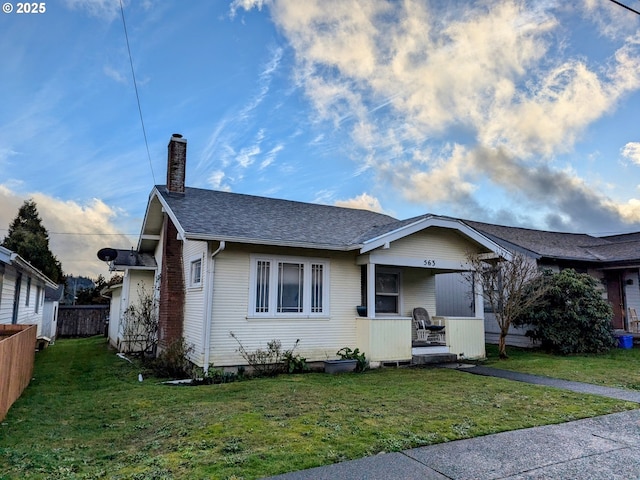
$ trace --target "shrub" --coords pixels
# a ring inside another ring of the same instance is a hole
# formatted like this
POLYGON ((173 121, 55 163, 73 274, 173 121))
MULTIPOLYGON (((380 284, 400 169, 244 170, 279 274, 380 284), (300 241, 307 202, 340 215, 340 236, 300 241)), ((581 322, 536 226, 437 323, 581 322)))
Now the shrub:
POLYGON ((193 345, 188 345, 182 338, 171 342, 155 359, 148 361, 147 366, 153 370, 154 374, 160 377, 179 378, 188 378, 192 376, 193 372, 193 365, 188 358, 193 350, 193 345))
POLYGON ((597 280, 586 274, 581 274, 572 269, 567 269, 555 274, 547 271, 529 286, 530 289, 545 288, 538 304, 528 309, 514 321, 514 325, 532 327, 526 334, 539 342, 544 349, 564 355, 578 353, 599 353, 608 351, 616 345, 616 340, 611 323, 613 313, 610 304, 602 298, 601 292, 597 287, 597 280))

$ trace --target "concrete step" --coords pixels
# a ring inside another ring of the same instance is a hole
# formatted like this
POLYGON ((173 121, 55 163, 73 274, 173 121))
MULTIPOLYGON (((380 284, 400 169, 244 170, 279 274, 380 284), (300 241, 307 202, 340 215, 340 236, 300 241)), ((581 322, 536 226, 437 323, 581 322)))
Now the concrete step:
POLYGON ((442 354, 413 355, 412 358, 411 365, 433 365, 445 363, 457 362, 457 357, 455 354, 447 353, 440 353, 442 354))

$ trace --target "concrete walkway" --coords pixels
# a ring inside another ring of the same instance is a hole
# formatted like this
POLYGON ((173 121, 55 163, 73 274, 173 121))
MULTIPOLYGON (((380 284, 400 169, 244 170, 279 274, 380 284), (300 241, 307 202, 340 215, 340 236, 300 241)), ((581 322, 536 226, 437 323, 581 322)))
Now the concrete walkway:
MULTIPOLYGON (((518 430, 380 455, 282 475, 270 478, 274 480, 333 480, 337 479, 372 480, 406 479, 471 480, 500 479, 504 480, 567 479, 614 480, 640 479, 640 409, 554 425, 518 430)), ((636 402, 640 403, 640 392, 630 391, 513 372, 486 367, 453 364, 446 366, 472 374, 492 376, 636 402)))

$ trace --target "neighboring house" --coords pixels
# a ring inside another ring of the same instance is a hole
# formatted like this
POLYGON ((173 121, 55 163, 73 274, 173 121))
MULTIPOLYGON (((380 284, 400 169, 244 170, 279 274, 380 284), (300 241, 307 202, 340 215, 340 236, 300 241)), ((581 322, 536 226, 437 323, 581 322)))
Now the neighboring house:
POLYGON ((150 194, 137 251, 111 250, 113 256, 100 255, 110 263, 110 269, 125 272, 122 286, 111 289, 112 299, 109 334, 111 343, 119 347, 118 333, 124 311, 135 302, 137 285, 144 284, 158 292, 159 335, 161 347, 181 338, 194 348, 190 359, 198 366, 236 366, 244 363, 231 331, 248 351, 264 348, 269 340, 278 339, 286 350, 300 338, 297 352, 311 362, 334 358, 341 347, 360 348, 374 365, 412 361, 414 354, 449 353, 461 358, 485 357, 483 306, 480 291, 475 295, 475 311, 468 316, 444 316, 437 319, 445 325, 445 344, 436 347, 418 344, 411 314, 414 307, 425 307, 433 316, 436 312, 436 278, 441 274, 468 271, 467 256, 469 252, 510 255, 494 241, 459 220, 429 214, 403 221, 375 212, 185 187, 186 140, 175 134, 169 142, 167 185, 155 186, 150 194), (364 316, 358 316, 355 310, 360 304, 368 307, 364 316))
POLYGON ((43 335, 43 315, 45 300, 45 287, 56 288, 55 283, 19 255, 5 248, 0 245, 0 324, 37 324, 37 336, 43 335))
MULTIPOLYGON (((640 233, 602 237, 595 237, 590 235, 544 231, 522 228, 495 225, 465 220, 464 223, 511 252, 519 252, 535 260, 540 268, 558 272, 563 269, 572 268, 581 273, 587 273, 601 282, 603 295, 612 304, 614 315, 611 323, 616 330, 635 333, 636 325, 630 325, 627 313, 630 307, 640 311, 640 233)), ((459 276, 453 275, 439 280, 438 291, 443 298, 456 299, 464 298, 465 293, 469 288, 459 276)), ((472 305, 465 300, 441 303, 437 313, 444 315, 464 315, 472 305)), ((498 343, 499 329, 492 312, 485 312, 485 330, 488 343, 498 343)), ((526 328, 518 329, 512 327, 511 332, 507 339, 508 345, 527 346, 531 344, 530 339, 525 336, 526 328)))

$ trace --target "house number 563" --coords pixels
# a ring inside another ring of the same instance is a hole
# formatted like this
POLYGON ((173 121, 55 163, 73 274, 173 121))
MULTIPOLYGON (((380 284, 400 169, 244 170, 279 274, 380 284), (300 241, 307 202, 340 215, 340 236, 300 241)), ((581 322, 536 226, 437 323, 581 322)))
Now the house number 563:
POLYGON ((424 266, 433 267, 437 266, 436 265, 436 260, 432 259, 425 259, 424 262, 424 266))

